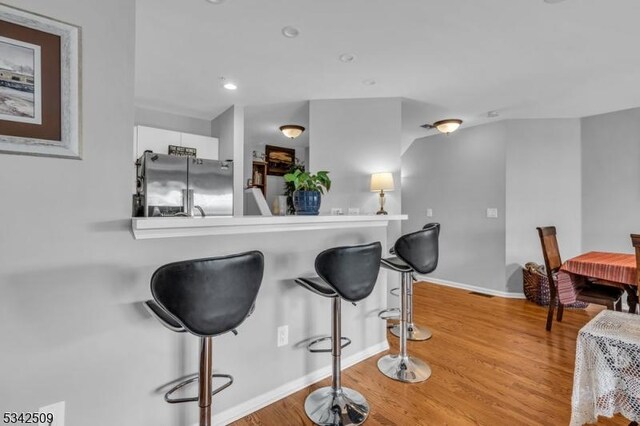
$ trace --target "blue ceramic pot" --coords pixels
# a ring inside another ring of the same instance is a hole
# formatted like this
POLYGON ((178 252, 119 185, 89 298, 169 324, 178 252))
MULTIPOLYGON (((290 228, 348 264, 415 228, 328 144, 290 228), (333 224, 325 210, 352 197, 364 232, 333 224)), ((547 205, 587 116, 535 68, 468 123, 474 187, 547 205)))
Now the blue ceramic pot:
POLYGON ((298 190, 293 192, 293 204, 296 211, 296 215, 318 215, 321 202, 321 195, 319 191, 314 191, 298 190))

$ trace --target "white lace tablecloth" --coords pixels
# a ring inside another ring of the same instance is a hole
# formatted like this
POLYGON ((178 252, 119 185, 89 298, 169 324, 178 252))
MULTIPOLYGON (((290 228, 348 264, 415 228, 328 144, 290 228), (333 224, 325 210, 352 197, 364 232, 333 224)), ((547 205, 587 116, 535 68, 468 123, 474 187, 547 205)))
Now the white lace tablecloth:
POLYGON ((601 312, 580 330, 577 340, 576 355, 573 389, 571 426, 580 426, 586 423, 595 423, 599 415, 611 417, 618 412, 631 421, 640 421, 640 315, 605 310, 601 312))

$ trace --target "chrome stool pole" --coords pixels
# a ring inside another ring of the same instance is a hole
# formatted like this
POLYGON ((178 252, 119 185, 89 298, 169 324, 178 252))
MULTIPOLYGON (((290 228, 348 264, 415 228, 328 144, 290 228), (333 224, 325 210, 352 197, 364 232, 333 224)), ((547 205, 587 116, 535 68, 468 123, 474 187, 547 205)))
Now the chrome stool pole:
POLYGON ((398 355, 386 355, 379 359, 377 364, 380 371, 388 377, 403 382, 415 383, 427 380, 431 375, 431 369, 428 364, 417 358, 409 356, 407 352, 408 322, 408 309, 409 297, 408 286, 411 285, 411 272, 403 272, 400 295, 400 308, 401 314, 398 326, 399 330, 399 338, 400 350, 398 355))
MULTIPOLYGON (((332 297, 332 328, 331 343, 332 365, 332 383, 330 387, 323 387, 311 393, 305 400, 305 411, 310 420, 319 425, 341 426, 360 425, 365 421, 369 413, 369 406, 363 395, 352 389, 341 387, 341 349, 349 343, 342 345, 341 328, 341 297, 332 297)), ((324 350, 314 350, 314 352, 321 352, 324 350)))
MULTIPOLYGON (((410 277, 408 281, 408 285, 406 286, 407 300, 406 308, 407 310, 407 339, 413 341, 422 341, 430 339, 432 337, 432 333, 430 329, 426 327, 416 325, 413 321, 413 281, 412 274, 408 274, 410 277)), ((399 323, 394 325, 390 328, 390 332, 395 336, 400 337, 400 326, 399 323)))

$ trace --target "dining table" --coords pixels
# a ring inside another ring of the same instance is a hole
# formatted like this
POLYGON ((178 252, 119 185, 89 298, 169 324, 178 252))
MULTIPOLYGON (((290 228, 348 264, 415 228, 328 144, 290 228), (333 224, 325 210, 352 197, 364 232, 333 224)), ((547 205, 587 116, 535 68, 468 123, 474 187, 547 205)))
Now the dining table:
POLYGON ((558 274, 558 290, 560 302, 564 304, 574 303, 576 299, 574 289, 578 288, 587 280, 602 285, 607 285, 622 288, 627 292, 627 301, 630 313, 635 313, 638 305, 637 267, 635 254, 591 251, 566 260, 562 265, 558 274))

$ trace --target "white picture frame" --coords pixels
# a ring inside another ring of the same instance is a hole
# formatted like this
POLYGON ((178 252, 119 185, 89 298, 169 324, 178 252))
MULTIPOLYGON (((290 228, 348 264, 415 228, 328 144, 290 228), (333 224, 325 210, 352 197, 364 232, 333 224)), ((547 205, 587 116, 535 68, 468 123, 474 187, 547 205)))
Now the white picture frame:
POLYGON ((14 154, 48 156, 76 159, 82 159, 81 120, 81 31, 80 27, 40 15, 5 5, 0 4, 0 20, 24 27, 58 36, 60 41, 60 140, 46 139, 41 139, 34 137, 3 134, 2 122, 0 120, 0 154, 14 154))

